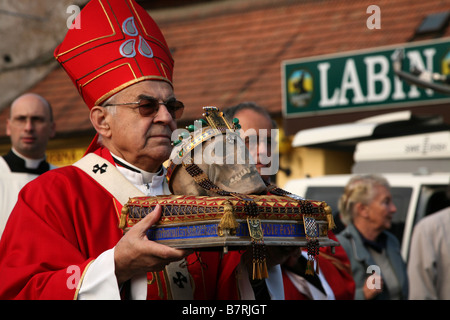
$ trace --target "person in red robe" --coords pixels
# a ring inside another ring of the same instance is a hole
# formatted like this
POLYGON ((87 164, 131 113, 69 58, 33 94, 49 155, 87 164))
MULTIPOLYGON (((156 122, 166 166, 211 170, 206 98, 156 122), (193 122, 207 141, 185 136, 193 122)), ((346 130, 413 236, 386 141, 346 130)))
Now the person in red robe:
MULTIPOLYGON (((75 166, 67 166, 49 174, 45 174, 25 187, 15 208, 1 241, 0 250, 0 298, 5 299, 77 299, 81 282, 88 266, 106 251, 115 247, 122 238, 122 231, 118 228, 120 208, 115 198, 106 190, 84 172, 75 166)), ((213 280, 214 285, 201 290, 195 290, 196 299, 221 298, 221 294, 225 294, 225 298, 238 297, 233 265, 223 271, 221 282, 228 284, 229 292, 218 292, 215 276, 219 271, 221 263, 228 265, 218 253, 200 253, 188 256, 187 265, 193 276, 213 280), (209 266, 202 271, 202 264, 198 259, 209 266)), ((184 252, 155 244, 144 239, 139 240, 148 251, 159 249, 167 255, 171 254, 170 258, 159 258, 154 252, 156 262, 163 266, 171 260, 184 256, 184 252)), ((112 283, 113 287, 108 287, 109 283, 98 280, 96 284, 108 292, 98 292, 98 298, 112 298, 119 293, 117 283, 112 283)), ((158 299, 167 299, 166 285, 155 282, 150 286, 149 298, 158 299)), ((132 230, 143 233, 147 228, 157 221, 159 212, 149 216, 132 230)), ((115 163, 108 149, 100 148, 94 152, 102 157, 108 165, 115 163)), ((163 272, 153 274, 164 282, 163 272)), ((162 267, 150 268, 153 272, 162 267)))
MULTIPOLYGON (((331 247, 321 247, 317 259, 319 266, 319 273, 312 276, 305 275, 307 255, 305 251, 296 250, 282 265, 282 275, 285 300, 321 300, 325 299, 348 300, 354 299, 355 285, 351 270, 350 261, 343 247, 337 246, 333 253, 331 247)), ((248 144, 249 150, 256 162, 257 169, 265 181, 270 182, 270 176, 264 173, 264 168, 268 172, 273 163, 264 160, 269 159, 273 150, 272 142, 272 132, 277 126, 268 113, 263 107, 251 102, 244 102, 224 110, 224 114, 230 122, 234 117, 238 118, 242 129, 240 132, 244 140, 251 141, 252 135, 257 135, 258 143, 252 146, 248 144), (261 141, 261 136, 265 136, 265 140, 261 141)), ((328 231, 328 237, 334 241, 339 242, 332 231, 328 231)))
MULTIPOLYGON (((293 255, 283 264, 282 271, 284 288, 286 300, 353 300, 355 293, 355 283, 353 278, 349 259, 345 251, 341 246, 337 246, 334 253, 330 247, 321 247, 315 261, 319 264, 319 273, 312 276, 305 275, 306 264, 305 253, 298 255, 293 255)), ((338 242, 337 238, 331 230, 327 235, 331 239, 338 242)))
POLYGON ((196 252, 172 248, 146 239, 146 230, 158 220, 162 211, 159 207, 135 225, 124 235, 118 227, 122 205, 132 196, 167 194, 162 163, 169 158, 171 150, 171 134, 176 128, 176 119, 180 117, 184 106, 175 96, 172 83, 173 61, 169 48, 159 28, 145 10, 132 0, 91 0, 80 13, 81 28, 70 28, 63 42, 54 50, 55 57, 71 78, 90 111, 90 119, 97 133, 85 156, 74 165, 56 169, 46 173, 25 186, 21 192, 0 241, 0 299, 225 299, 254 298, 240 251, 234 251, 224 255, 218 252, 196 252))

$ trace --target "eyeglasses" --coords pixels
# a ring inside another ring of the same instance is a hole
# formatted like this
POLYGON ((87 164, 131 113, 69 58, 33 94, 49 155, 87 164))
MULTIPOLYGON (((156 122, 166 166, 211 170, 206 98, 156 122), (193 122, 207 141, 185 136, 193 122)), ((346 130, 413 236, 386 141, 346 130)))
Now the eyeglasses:
POLYGON ((159 110, 159 106, 162 105, 166 106, 167 110, 171 115, 173 119, 178 119, 182 116, 184 109, 184 104, 180 101, 175 99, 171 99, 166 102, 159 102, 158 99, 151 97, 147 97, 135 102, 122 103, 114 104, 107 104, 103 107, 112 106, 121 106, 130 105, 134 104, 138 106, 131 108, 133 109, 139 109, 139 112, 142 117, 155 117, 159 110))

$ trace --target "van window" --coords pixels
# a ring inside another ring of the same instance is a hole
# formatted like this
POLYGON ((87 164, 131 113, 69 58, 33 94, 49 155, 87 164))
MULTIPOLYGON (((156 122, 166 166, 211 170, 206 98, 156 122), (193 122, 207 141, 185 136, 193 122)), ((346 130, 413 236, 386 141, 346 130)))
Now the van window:
POLYGON ((344 191, 344 187, 326 187, 322 186, 318 187, 311 186, 308 187, 305 195, 303 196, 307 199, 312 200, 323 201, 327 203, 332 209, 333 216, 335 221, 336 227, 333 231, 336 235, 343 230, 345 226, 342 222, 339 217, 338 202, 340 197, 344 191))
MULTIPOLYGON (((408 187, 391 187, 391 192, 395 206, 396 204, 397 211, 393 217, 391 229, 389 231, 395 235, 401 244, 408 209, 412 193, 412 188, 408 187)), ((337 228, 332 231, 337 234, 345 228, 345 226, 339 218, 338 203, 340 197, 344 190, 344 187, 318 187, 312 186, 307 188, 305 196, 306 199, 324 201, 331 207, 337 228)))
POLYGON ((422 186, 419 198, 419 201, 417 211, 415 215, 414 225, 421 219, 425 216, 432 214, 440 210, 450 206, 450 200, 447 195, 449 186, 435 185, 429 185, 425 186, 422 186))
POLYGON ((427 205, 425 215, 433 214, 434 213, 450 206, 450 199, 448 196, 449 191, 446 189, 449 187, 437 187, 436 186, 435 191, 431 197, 430 198, 427 205))

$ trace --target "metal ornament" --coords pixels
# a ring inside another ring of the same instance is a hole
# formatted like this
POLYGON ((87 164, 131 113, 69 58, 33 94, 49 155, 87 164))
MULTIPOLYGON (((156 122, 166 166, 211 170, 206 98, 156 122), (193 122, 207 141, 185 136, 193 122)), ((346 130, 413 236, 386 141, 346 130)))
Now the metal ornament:
POLYGON ((319 263, 316 257, 319 253, 319 242, 318 238, 319 234, 317 225, 316 220, 312 216, 308 216, 304 215, 303 217, 305 233, 306 238, 307 242, 307 249, 308 259, 305 274, 310 275, 314 275, 314 261, 316 264, 316 270, 315 270, 318 275, 319 271, 319 263))

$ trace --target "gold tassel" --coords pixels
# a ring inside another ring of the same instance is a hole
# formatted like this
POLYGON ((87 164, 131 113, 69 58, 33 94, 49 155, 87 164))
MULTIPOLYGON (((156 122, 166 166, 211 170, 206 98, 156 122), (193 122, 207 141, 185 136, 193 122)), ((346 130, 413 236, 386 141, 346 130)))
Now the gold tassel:
POLYGON ((252 278, 253 280, 257 279, 259 280, 261 279, 260 264, 257 260, 254 260, 253 263, 253 273, 252 278))
POLYGON ((128 212, 128 205, 126 204, 122 207, 119 224, 119 228, 123 230, 125 229, 127 222, 128 212))
POLYGON ((268 272, 267 264, 266 262, 266 258, 254 258, 253 261, 253 266, 252 279, 255 280, 255 279, 259 280, 264 279, 269 277, 268 272))
POLYGON ((327 215, 328 227, 329 230, 336 228, 336 223, 335 225, 334 219, 332 214, 332 210, 330 206, 327 205, 325 208, 325 211, 327 215))
POLYGON ((236 220, 233 213, 233 208, 230 202, 227 201, 224 206, 224 213, 222 217, 218 226, 219 230, 219 235, 223 236, 223 231, 224 229, 228 229, 230 230, 230 234, 235 234, 235 230, 239 225, 236 220))
POLYGON ((262 278, 267 278, 269 277, 268 272, 266 260, 265 258, 262 262, 261 270, 261 274, 262 278))
POLYGON ((258 280, 268 278, 268 273, 267 269, 266 258, 265 245, 263 239, 263 231, 261 225, 261 221, 256 218, 251 218, 247 217, 247 222, 249 230, 249 234, 252 242, 253 268, 252 276, 253 280, 258 279, 258 280))
POLYGON ((313 261, 309 259, 308 260, 307 262, 305 274, 308 275, 314 275, 313 266, 312 267, 313 261))

